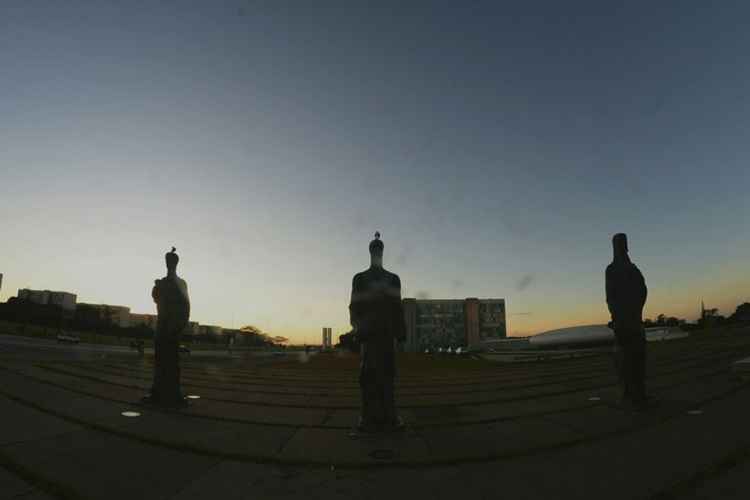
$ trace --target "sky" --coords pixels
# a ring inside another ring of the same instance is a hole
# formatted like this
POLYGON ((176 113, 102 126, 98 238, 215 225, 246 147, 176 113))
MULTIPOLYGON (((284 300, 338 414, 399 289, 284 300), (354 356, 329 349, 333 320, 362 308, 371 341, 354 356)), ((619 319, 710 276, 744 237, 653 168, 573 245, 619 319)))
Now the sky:
POLYGON ((181 258, 178 272, 189 284, 193 320, 232 328, 250 324, 297 342, 320 342, 322 326, 332 326, 335 338, 348 330, 348 305, 352 275, 369 267, 368 243, 379 230, 385 245, 384 266, 401 277, 404 296, 427 298, 506 298, 509 335, 527 335, 558 327, 607 322, 603 270, 611 260, 611 236, 618 231, 629 234, 631 257, 644 274, 650 292, 645 316, 664 314, 696 319, 701 301, 727 315, 750 296, 748 200, 750 126, 749 5, 745 2, 550 2, 253 2, 245 0, 206 2, 41 2, 3 1, 0 8, 0 269, 4 276, 0 299, 6 300, 24 287, 75 292, 80 302, 127 305, 140 314, 156 312, 149 293, 154 280, 164 275, 164 255, 174 244, 181 258))

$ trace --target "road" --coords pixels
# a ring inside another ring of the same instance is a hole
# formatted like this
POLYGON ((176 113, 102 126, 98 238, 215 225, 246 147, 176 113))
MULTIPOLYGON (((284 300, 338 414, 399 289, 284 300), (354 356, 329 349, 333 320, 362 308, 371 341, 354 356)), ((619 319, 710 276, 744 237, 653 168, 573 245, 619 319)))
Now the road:
MULTIPOLYGON (((82 343, 76 344, 62 343, 55 340, 0 334, 0 357, 7 357, 38 360, 48 359, 65 360, 89 360, 107 357, 126 358, 136 358, 141 355, 135 350, 128 347, 82 343)), ((237 352, 230 354, 227 350, 192 350, 190 357, 207 358, 237 358, 242 357, 237 352)), ((152 353, 153 349, 146 349, 147 353, 152 353)))

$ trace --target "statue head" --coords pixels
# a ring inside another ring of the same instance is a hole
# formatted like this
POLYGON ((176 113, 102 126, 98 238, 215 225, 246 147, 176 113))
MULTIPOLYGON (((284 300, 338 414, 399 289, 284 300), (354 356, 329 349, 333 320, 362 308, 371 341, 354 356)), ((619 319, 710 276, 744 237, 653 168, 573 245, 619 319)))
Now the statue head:
POLYGON ((613 236, 612 241, 613 247, 614 261, 624 261, 629 262, 627 237, 625 233, 618 233, 613 236))
POLYGON ((165 254, 165 259, 168 272, 172 273, 176 272, 176 268, 179 261, 179 257, 176 253, 176 248, 173 246, 171 251, 165 254))
POLYGON ((372 264, 378 266, 382 266, 382 261, 384 248, 384 244, 380 239, 380 233, 376 231, 375 235, 375 239, 372 240, 369 245, 369 251, 371 256, 371 260, 372 264))

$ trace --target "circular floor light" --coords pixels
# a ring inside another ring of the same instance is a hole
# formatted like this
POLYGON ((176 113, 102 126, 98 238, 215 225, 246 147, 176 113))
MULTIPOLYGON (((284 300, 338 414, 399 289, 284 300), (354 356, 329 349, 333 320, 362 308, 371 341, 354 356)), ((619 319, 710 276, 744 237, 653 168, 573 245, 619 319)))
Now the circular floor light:
POLYGON ((687 412, 689 416, 690 415, 699 415, 703 414, 703 410, 697 409, 693 409, 695 410, 690 410, 687 412))
POLYGON ((124 411, 120 414, 125 417, 133 418, 141 416, 141 414, 140 412, 132 411, 124 411))
POLYGON ((196 400, 201 398, 201 396, 199 395, 190 394, 192 395, 187 395, 188 400, 189 399, 196 400))
POLYGON ((601 397, 597 396, 592 396, 587 399, 590 401, 600 401, 601 399, 601 397))

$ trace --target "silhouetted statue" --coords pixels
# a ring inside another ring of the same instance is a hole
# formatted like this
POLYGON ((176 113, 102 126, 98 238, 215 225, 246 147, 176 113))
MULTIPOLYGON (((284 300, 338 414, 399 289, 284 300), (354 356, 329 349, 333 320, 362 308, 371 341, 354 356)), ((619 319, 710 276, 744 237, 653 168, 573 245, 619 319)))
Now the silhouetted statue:
POLYGON ((186 282, 177 276, 176 269, 179 259, 174 246, 171 251, 165 255, 167 270, 167 277, 155 280, 155 285, 152 290, 152 296, 157 306, 158 313, 155 346, 154 380, 150 394, 144 398, 145 402, 166 406, 179 407, 188 405, 180 389, 179 355, 178 351, 180 335, 185 329, 189 321, 190 305, 186 282))
POLYGON ((358 427, 361 431, 370 432, 381 430, 395 430, 403 427, 403 422, 397 415, 395 405, 394 380, 396 374, 395 359, 395 340, 401 341, 405 339, 406 328, 401 299, 401 286, 399 276, 383 269, 382 264, 384 246, 380 238, 380 234, 376 233, 375 238, 370 244, 371 266, 366 271, 356 274, 353 279, 350 308, 350 319, 356 339, 360 344, 361 362, 359 382, 361 389, 361 414, 358 427))
POLYGON ((642 321, 642 312, 647 296, 647 288, 641 272, 630 260, 628 253, 627 236, 623 233, 618 233, 613 238, 614 261, 606 267, 606 299, 611 316, 616 340, 616 362, 623 389, 623 404, 630 405, 636 409, 642 409, 647 403, 645 384, 646 343, 645 333, 642 321))

